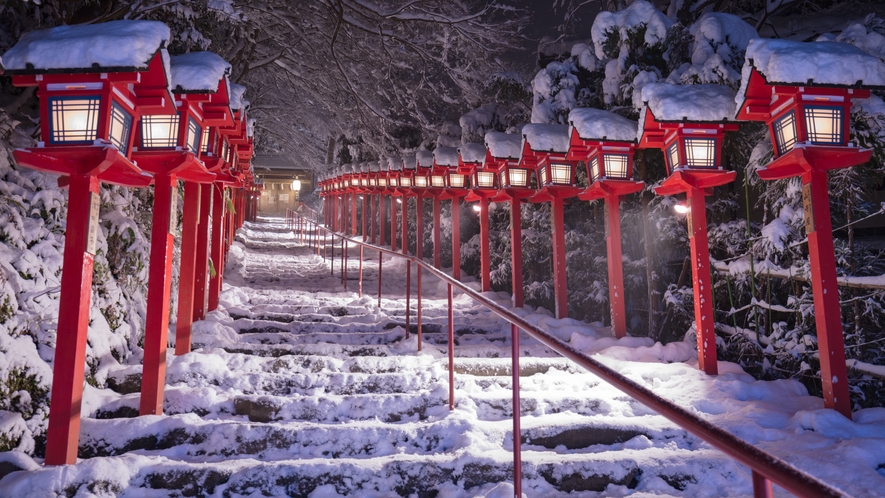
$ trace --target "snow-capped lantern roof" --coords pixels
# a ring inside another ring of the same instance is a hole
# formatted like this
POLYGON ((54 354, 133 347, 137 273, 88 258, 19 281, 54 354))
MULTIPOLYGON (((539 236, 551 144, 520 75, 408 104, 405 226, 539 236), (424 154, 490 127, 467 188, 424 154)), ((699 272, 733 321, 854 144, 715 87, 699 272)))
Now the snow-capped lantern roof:
POLYGON ((522 129, 522 133, 525 144, 534 152, 541 152, 565 154, 568 150, 569 140, 568 129, 568 125, 550 124, 527 124, 522 129))
POLYGON ((459 153, 457 148, 453 147, 440 146, 435 149, 433 153, 434 163, 434 167, 441 167, 452 168, 458 166, 459 153))
POLYGON ((416 170, 417 166, 417 155, 407 155, 403 157, 403 165, 404 169, 409 170, 416 170))
POLYGON ((378 162, 380 169, 380 171, 384 172, 388 172, 389 170, 389 163, 386 159, 382 159, 378 161, 378 162))
POLYGON ((487 149, 485 145, 480 143, 468 143, 462 145, 459 149, 461 161, 464 163, 482 163, 486 157, 487 149))
POLYGON ((217 91, 226 77, 230 74, 231 65, 220 56, 212 52, 202 51, 170 57, 171 77, 171 83, 173 90, 177 93, 213 93, 217 91))
POLYGON ((364 162, 360 164, 360 172, 363 173, 368 173, 370 170, 370 166, 368 162, 364 162))
MULTIPOLYGON (((653 115, 655 120, 660 121, 720 122, 733 120, 735 113, 735 107, 734 93, 728 86, 712 84, 682 85, 660 82, 646 84, 642 90, 642 99, 647 110, 653 115)), ((641 112, 642 120, 644 120, 646 112, 641 112)), ((641 120, 640 129, 643 124, 641 120)))
POLYGON ((243 110, 248 107, 250 101, 243 99, 246 91, 246 87, 231 82, 230 87, 230 107, 235 111, 243 110))
POLYGON ((402 156, 389 156, 387 160, 388 166, 388 171, 402 171, 402 156))
POLYGON ((517 134, 509 134, 492 131, 485 134, 485 142, 489 155, 495 159, 510 159, 515 160, 519 159, 522 147, 522 136, 517 134))
POLYGON ((877 57, 868 54, 859 48, 846 43, 825 41, 819 42, 798 42, 790 40, 760 38, 751 40, 747 48, 740 87, 735 98, 738 119, 760 119, 751 117, 759 111, 767 112, 762 108, 772 101, 772 86, 802 87, 806 93, 811 88, 823 87, 853 89, 885 88, 885 64, 877 57))
POLYGON ((578 108, 571 111, 569 115, 569 124, 571 131, 570 135, 576 134, 582 140, 605 141, 636 142, 638 133, 638 123, 617 114, 604 110, 592 108, 578 108))
POLYGON ((380 172, 381 170, 378 162, 369 162, 369 168, 371 172, 376 173, 380 172))
POLYGON ((164 23, 156 21, 117 20, 103 23, 87 25, 62 26, 26 33, 1 58, 4 73, 11 74, 104 72, 121 72, 144 71, 157 53, 163 50, 170 37, 170 30, 164 23))
POLYGON ((423 150, 416 153, 416 158, 418 166, 424 168, 429 168, 433 167, 434 158, 434 154, 430 151, 423 150))

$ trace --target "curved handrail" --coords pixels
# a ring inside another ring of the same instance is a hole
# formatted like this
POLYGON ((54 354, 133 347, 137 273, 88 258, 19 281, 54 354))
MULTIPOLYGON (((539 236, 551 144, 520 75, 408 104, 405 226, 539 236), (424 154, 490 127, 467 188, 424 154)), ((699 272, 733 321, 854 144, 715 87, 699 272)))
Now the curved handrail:
POLYGON ((847 495, 841 491, 793 466, 779 458, 756 447, 725 430, 692 413, 673 402, 664 398, 591 357, 579 351, 521 317, 424 261, 416 257, 357 240, 305 218, 307 222, 330 234, 357 245, 411 261, 438 278, 459 289, 503 319, 516 326, 555 352, 579 365, 684 429, 753 470, 755 482, 757 473, 795 495, 805 497, 841 497, 847 495))

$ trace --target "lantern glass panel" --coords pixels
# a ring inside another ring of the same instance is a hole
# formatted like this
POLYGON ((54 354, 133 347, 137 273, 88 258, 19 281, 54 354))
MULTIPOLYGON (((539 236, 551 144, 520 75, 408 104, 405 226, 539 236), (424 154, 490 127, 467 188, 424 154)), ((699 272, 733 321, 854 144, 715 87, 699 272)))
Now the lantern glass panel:
POLYGON ((591 180, 595 182, 600 177, 600 173, 599 162, 598 157, 593 157, 590 161, 588 165, 588 170, 591 180))
POLYGON ((385 178, 379 178, 378 181, 380 186, 385 187, 387 186, 387 179, 385 178))
POLYGON ((508 184, 507 181, 507 176, 506 169, 505 171, 501 171, 499 175, 499 183, 502 187, 508 184))
POLYGON ((417 187, 422 188, 426 188, 427 186, 427 178, 424 176, 416 176, 415 181, 416 188, 417 187))
POLYGON ((227 141, 226 140, 222 140, 222 154, 221 156, 223 160, 227 161, 228 159, 229 145, 227 141))
POLYGON ((369 181, 369 185, 373 187, 377 185, 377 180, 374 178, 370 178, 369 181))
POLYGON ((552 179, 552 183, 559 185, 572 185, 571 172, 571 165, 562 163, 552 163, 550 166, 552 179))
POLYGON ((191 151, 199 151, 199 142, 201 135, 201 128, 194 119, 189 117, 188 120, 188 124, 187 145, 191 151))
POLYGON ((405 176, 401 178, 401 186, 406 187, 411 187, 411 178, 409 177, 405 177, 405 176))
POLYGON ((142 147, 147 148, 174 148, 177 144, 179 117, 176 115, 149 115, 142 117, 141 121, 142 139, 142 147))
POLYGON ((808 140, 813 143, 828 144, 842 144, 842 127, 843 113, 841 108, 837 107, 805 107, 805 119, 808 136, 808 140))
POLYGON ((779 154, 784 154, 793 148, 797 140, 797 135, 794 111, 790 111, 773 123, 776 145, 779 154))
POLYGON ((436 188, 445 188, 446 184, 444 175, 433 175, 431 179, 431 185, 436 188))
POLYGON ((395 187, 396 186, 398 185, 398 179, 395 177, 390 177, 389 180, 390 185, 395 187))
POLYGON ((685 138, 686 166, 694 168, 714 168, 716 159, 716 140, 711 138, 685 138))
POLYGON ((112 103, 112 107, 109 131, 109 139, 123 154, 128 154, 129 140, 133 120, 132 116, 116 103, 112 103))
POLYGON ((86 97, 68 98, 57 97, 48 99, 50 122, 50 143, 72 143, 93 142, 97 137, 101 97, 90 98, 86 97))
POLYGON ((363 178, 361 179, 360 180, 360 185, 363 186, 367 186, 367 179, 363 178))
POLYGON ((604 154, 603 159, 605 174, 606 178, 627 179, 629 158, 626 154, 604 154))
POLYGON ((477 182, 477 187, 484 188, 494 188, 495 176, 494 172, 477 172, 476 180, 477 182))
POLYGON ((465 175, 453 173, 449 175, 449 186, 453 188, 465 188, 465 175))
POLYGON ((509 175, 510 185, 516 187, 528 187, 528 179, 527 170, 519 168, 509 168, 509 175))
POLYGON ((671 173, 680 166, 679 160, 678 147, 678 142, 674 141, 667 149, 666 154, 669 167, 671 173))
POLYGON ((543 167, 538 170, 538 172, 539 184, 543 186, 547 184, 547 167, 543 167))
POLYGON ((210 131, 208 126, 203 130, 201 143, 202 145, 202 153, 208 153, 212 152, 210 141, 210 131))

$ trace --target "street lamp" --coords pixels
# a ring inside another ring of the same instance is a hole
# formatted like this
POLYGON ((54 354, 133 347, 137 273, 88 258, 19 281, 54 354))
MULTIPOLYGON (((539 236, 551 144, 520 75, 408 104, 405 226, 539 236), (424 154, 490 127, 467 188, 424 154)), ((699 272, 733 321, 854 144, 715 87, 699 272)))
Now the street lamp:
MULTIPOLYGON (((567 154, 569 150, 569 135, 568 126, 555 124, 526 124, 522 130, 523 137, 522 152, 519 165, 527 171, 537 172, 538 191, 527 199, 534 203, 551 202, 551 215, 555 312, 557 318, 568 318, 568 304, 564 225, 564 199, 576 196, 582 189, 575 184, 575 162, 568 159, 567 154)), ((520 197, 511 197, 511 249, 514 301, 516 306, 521 306, 523 300, 522 277, 521 230, 520 197)))
POLYGON ((637 140, 637 123, 622 116, 603 110, 589 108, 573 109, 569 116, 570 128, 570 147, 568 157, 575 161, 583 161, 586 166, 590 184, 578 197, 583 200, 604 199, 604 214, 607 255, 610 308, 614 336, 620 338, 626 336, 626 321, 619 205, 622 196, 640 191, 645 183, 633 180, 633 155, 637 140))
POLYGON ((40 129, 42 139, 35 148, 16 149, 13 153, 17 165, 62 175, 58 184, 69 186, 69 195, 57 333, 45 459, 45 465, 76 464, 84 373, 94 257, 97 250, 100 205, 99 184, 103 182, 135 187, 146 187, 152 179, 130 160, 134 123, 144 113, 175 113, 174 101, 167 85, 153 86, 147 82, 168 78, 163 63, 169 57, 164 48, 171 35, 167 26, 155 21, 116 21, 95 25, 64 26, 27 33, 2 56, 3 70, 16 86, 35 86, 40 103, 40 129), (79 45, 94 48, 90 50, 72 50, 71 39, 79 45))
POLYGON ((786 40, 753 39, 748 46, 739 94, 735 99, 738 105, 737 120, 766 121, 774 149, 774 161, 756 171, 762 180, 774 180, 801 176, 802 189, 818 344, 820 350, 821 376, 825 405, 851 419, 851 408, 844 352, 844 343, 827 183, 827 171, 851 167, 869 161, 872 152, 849 143, 852 100, 869 98, 871 87, 885 88, 885 63, 851 44, 830 42, 803 43, 786 40))
POLYGON ((688 232, 691 250, 695 316, 699 361, 699 368, 712 375, 718 374, 714 313, 705 202, 705 197, 712 194, 712 188, 732 182, 737 174, 733 171, 727 171, 722 167, 721 150, 725 132, 737 130, 737 124, 732 121, 734 114, 734 93, 727 87, 719 85, 677 85, 665 83, 652 83, 643 87, 642 96, 645 106, 641 114, 641 129, 640 148, 659 148, 666 154, 669 176, 655 191, 659 195, 686 194, 688 232))

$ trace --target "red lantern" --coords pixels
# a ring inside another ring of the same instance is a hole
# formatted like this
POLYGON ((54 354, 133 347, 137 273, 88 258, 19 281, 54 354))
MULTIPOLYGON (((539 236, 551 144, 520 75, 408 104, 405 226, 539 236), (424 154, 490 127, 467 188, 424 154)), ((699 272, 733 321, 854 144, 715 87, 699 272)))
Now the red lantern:
POLYGON ((693 271, 694 304, 700 368, 709 374, 718 374, 714 313, 705 203, 705 197, 712 194, 712 188, 734 181, 736 172, 724 170, 721 163, 721 150, 724 133, 736 129, 737 125, 729 121, 734 116, 734 99, 730 88, 718 85, 677 85, 662 83, 652 83, 643 88, 642 96, 646 106, 642 113, 640 148, 661 148, 668 156, 669 177, 655 191, 660 195, 686 194, 689 208, 687 216, 693 271))
POLYGON ((507 176, 510 180, 511 188, 504 190, 511 194, 511 239, 514 294, 514 301, 522 304, 522 281, 521 274, 517 275, 522 267, 520 198, 527 189, 513 189, 514 173, 520 171, 528 171, 536 175, 538 190, 527 199, 531 202, 551 202, 551 213, 555 314, 557 318, 568 318, 568 305, 564 226, 564 199, 576 196, 581 189, 575 183, 575 162, 566 158, 569 148, 569 134, 567 125, 545 124, 527 124, 522 129, 523 139, 522 152, 518 168, 507 167, 507 176))
POLYGON ((167 27, 157 21, 116 21, 97 25, 64 26, 28 33, 12 48, 3 55, 4 70, 16 86, 37 86, 40 105, 42 141, 34 148, 16 150, 13 154, 18 165, 62 175, 59 183, 70 187, 58 324, 45 461, 47 465, 76 464, 92 279, 92 269, 99 227, 99 181, 143 188, 152 180, 130 160, 134 126, 143 113, 175 113, 174 101, 168 89, 164 61, 168 56, 163 48, 170 35, 167 27), (101 54, 115 54, 114 60, 103 59, 101 54))
POLYGON ((583 200, 604 199, 605 212, 604 216, 607 253, 609 293, 613 336, 620 338, 626 336, 626 320, 619 205, 622 196, 640 191, 645 184, 633 180, 633 155, 637 138, 637 123, 611 112, 589 108, 571 110, 569 118, 571 126, 568 159, 585 162, 590 184, 578 197, 583 200))
POLYGON ((825 405, 851 419, 851 408, 844 352, 844 343, 827 183, 827 171, 855 166, 869 160, 872 151, 856 147, 848 141, 850 133, 850 111, 852 100, 869 98, 871 87, 885 88, 885 63, 850 44, 827 42, 804 43, 785 40, 753 39, 748 46, 740 92, 736 100, 739 105, 737 119, 765 121, 769 129, 775 157, 771 163, 757 170, 758 176, 766 181, 801 176, 802 188, 818 343, 821 353, 821 376, 825 405))

